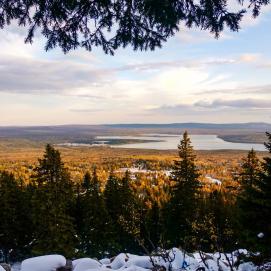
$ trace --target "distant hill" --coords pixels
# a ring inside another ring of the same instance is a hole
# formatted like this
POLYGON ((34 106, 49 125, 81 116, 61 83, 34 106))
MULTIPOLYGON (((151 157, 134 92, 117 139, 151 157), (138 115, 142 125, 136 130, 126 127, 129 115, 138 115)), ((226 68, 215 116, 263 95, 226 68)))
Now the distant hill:
POLYGON ((208 123, 180 123, 158 124, 112 124, 106 125, 107 127, 118 128, 166 128, 193 129, 232 129, 230 130, 234 129, 241 130, 239 129, 262 131, 266 131, 271 129, 271 124, 262 122, 252 122, 248 123, 228 123, 224 124, 208 123))
POLYGON ((259 122, 260 123, 255 122, 253 123, 228 123, 224 124, 208 123, 180 123, 158 124, 116 124, 94 125, 69 125, 47 126, 34 126, 16 127, 12 126, 6 127, 0 126, 0 138, 11 139, 25 139, 37 141, 58 143, 59 142, 68 142, 81 140, 92 139, 99 135, 137 135, 147 133, 157 133, 180 134, 187 130, 192 134, 215 134, 227 141, 236 142, 241 142, 262 143, 265 139, 265 131, 271 131, 271 124, 259 122))

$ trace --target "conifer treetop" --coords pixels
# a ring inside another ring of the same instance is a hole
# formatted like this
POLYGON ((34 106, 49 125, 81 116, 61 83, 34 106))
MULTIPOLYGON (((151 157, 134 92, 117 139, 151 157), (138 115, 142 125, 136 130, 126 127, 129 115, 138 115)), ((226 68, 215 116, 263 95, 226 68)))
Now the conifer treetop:
POLYGON ((180 24, 188 28, 195 27, 210 31, 216 38, 226 27, 232 31, 238 31, 243 16, 247 11, 252 10, 253 16, 258 16, 262 6, 269 4, 269 0, 251 0, 247 2, 240 0, 235 0, 237 9, 233 10, 232 5, 229 0, 203 0, 199 1, 193 0, 123 0, 97 0, 93 1, 79 0, 41 0, 0 0, 0 27, 4 28, 15 20, 20 27, 27 27, 26 42, 32 43, 37 33, 43 35, 47 41, 45 47, 46 51, 59 46, 65 53, 80 47, 90 51, 95 47, 99 47, 106 53, 114 54, 115 50, 121 47, 131 46, 135 50, 153 50, 162 46, 161 44, 180 31, 180 24))

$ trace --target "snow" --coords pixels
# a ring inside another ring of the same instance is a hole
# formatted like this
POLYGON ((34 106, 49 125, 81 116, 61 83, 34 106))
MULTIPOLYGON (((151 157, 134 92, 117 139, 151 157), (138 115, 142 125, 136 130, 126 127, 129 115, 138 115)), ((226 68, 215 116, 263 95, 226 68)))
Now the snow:
POLYGON ((139 173, 140 174, 163 174, 168 177, 171 175, 172 171, 173 170, 154 170, 144 169, 137 167, 124 167, 126 168, 121 168, 114 172, 125 173, 127 171, 129 171, 134 177, 134 175, 139 173))
POLYGON ((60 255, 48 255, 46 256, 41 256, 28 259, 23 261, 21 267, 21 271, 56 271, 57 268, 62 267, 66 265, 66 258, 60 255))
POLYGON ((0 267, 0 271, 5 271, 5 270, 1 265, 0 267))
POLYGON ((124 266, 127 267, 138 266, 136 267, 151 269, 153 266, 150 260, 150 257, 148 256, 140 256, 129 254, 128 255, 128 260, 125 264, 124 266))
POLYGON ((90 258, 83 258, 75 260, 72 263, 74 271, 84 271, 89 269, 93 269, 98 270, 101 266, 101 264, 97 261, 90 258))
MULTIPOLYGON (((246 255, 250 252, 244 249, 240 249, 228 254, 218 253, 203 253, 196 252, 192 254, 189 254, 177 248, 172 249, 167 251, 166 250, 168 257, 165 257, 165 251, 160 252, 154 256, 140 256, 127 253, 122 253, 111 259, 104 258, 99 261, 91 258, 85 258, 77 259, 72 262, 73 271, 149 271, 153 270, 153 263, 161 268, 158 269, 177 271, 181 270, 186 271, 195 271, 202 267, 207 271, 231 271, 230 265, 234 266, 235 271, 255 271, 259 268, 250 262, 241 263, 238 267, 235 267, 235 263, 236 263, 240 254, 246 255)), ((59 267, 65 266, 66 260, 63 256, 57 255, 50 255, 38 257, 28 259, 22 262, 21 269, 19 263, 14 264, 12 267, 12 271, 55 271, 59 267)), ((3 271, 0 267, 0 271, 3 271)))
POLYGON ((110 266, 111 266, 111 268, 115 270, 119 269, 123 266, 124 266, 126 262, 128 259, 127 255, 123 253, 122 253, 117 256, 115 258, 112 262, 110 266))
POLYGON ((13 263, 11 267, 12 271, 20 271, 21 269, 21 263, 17 262, 15 263, 13 263))
POLYGON ((109 265, 111 263, 110 259, 106 258, 102 259, 99 261, 99 262, 104 265, 109 265))
POLYGON ((258 266, 257 268, 252 262, 245 262, 247 263, 243 263, 239 265, 238 270, 239 271, 248 271, 246 270, 254 271, 258 270, 258 266))
POLYGON ((125 268, 125 271, 144 271, 148 270, 148 269, 140 267, 135 265, 132 265, 127 268, 125 268))
POLYGON ((210 183, 218 185, 221 185, 223 183, 221 181, 212 177, 207 175, 207 176, 204 177, 210 182, 210 183))

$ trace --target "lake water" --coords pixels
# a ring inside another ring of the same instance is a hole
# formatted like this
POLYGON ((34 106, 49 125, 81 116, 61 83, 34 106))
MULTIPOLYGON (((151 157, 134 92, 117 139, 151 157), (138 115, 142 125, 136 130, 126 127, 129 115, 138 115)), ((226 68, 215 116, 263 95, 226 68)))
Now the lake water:
MULTIPOLYGON (((130 139, 153 140, 160 140, 160 142, 155 142, 137 143, 127 144, 113 145, 110 147, 126 148, 149 149, 165 150, 170 149, 176 149, 181 137, 179 135, 157 134, 147 134, 149 135, 135 136, 97 136, 97 139, 101 140, 116 139, 130 139)), ((264 151, 265 149, 264 144, 237 143, 227 142, 222 139, 218 138, 217 135, 190 135, 191 140, 195 150, 217 150, 222 149, 245 150, 249 150, 252 148, 258 151, 264 151)))

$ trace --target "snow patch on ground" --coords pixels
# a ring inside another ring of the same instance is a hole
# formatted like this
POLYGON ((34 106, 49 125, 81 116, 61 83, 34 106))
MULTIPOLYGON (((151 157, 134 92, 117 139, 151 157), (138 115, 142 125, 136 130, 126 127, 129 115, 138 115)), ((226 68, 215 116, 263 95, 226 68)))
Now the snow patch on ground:
POLYGON ((60 255, 48 255, 46 256, 41 256, 28 259, 23 261, 21 265, 21 271, 56 271, 56 269, 60 267, 64 267, 66 264, 66 258, 60 255))
MULTIPOLYGON (((230 271, 232 265, 236 271, 254 271, 259 270, 257 266, 250 262, 241 263, 238 267, 235 267, 239 255, 242 254, 247 255, 248 251, 244 249, 241 249, 228 254, 214 253, 215 254, 207 253, 201 253, 197 252, 192 254, 189 254, 177 248, 166 251, 164 251, 155 256, 140 256, 127 253, 122 253, 111 259, 103 259, 99 261, 91 258, 85 258, 77 259, 72 262, 73 271, 149 271, 154 270, 154 264, 159 270, 188 271, 204 270, 209 271, 230 271)), ((17 263, 12 266, 12 271, 56 271, 57 268, 65 266, 66 260, 63 256, 57 255, 47 255, 49 256, 44 256, 32 258, 23 261, 21 265, 17 263)))
POLYGON ((212 177, 207 175, 207 176, 204 177, 211 183, 216 185, 220 185, 223 183, 221 181, 212 177))
POLYGON ((83 259, 78 259, 73 261, 72 263, 73 269, 75 271, 83 271, 91 269, 96 270, 100 269, 101 265, 99 262, 90 258, 81 258, 83 259))

